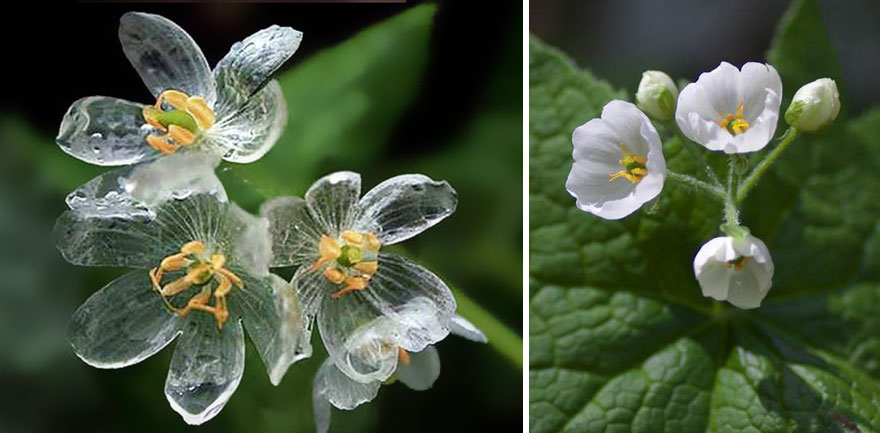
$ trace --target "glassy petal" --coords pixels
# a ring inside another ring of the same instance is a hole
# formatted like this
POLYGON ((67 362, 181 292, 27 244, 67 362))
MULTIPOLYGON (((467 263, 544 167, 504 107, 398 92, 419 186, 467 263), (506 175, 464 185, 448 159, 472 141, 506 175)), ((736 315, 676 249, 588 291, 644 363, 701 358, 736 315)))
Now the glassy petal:
MULTIPOLYGON (((378 381, 363 383, 355 381, 344 374, 327 358, 316 374, 314 383, 313 396, 316 406, 316 415, 318 411, 317 402, 321 400, 328 402, 340 409, 350 410, 375 398, 381 385, 378 381)), ((327 419, 326 424, 329 425, 329 408, 327 408, 327 419)))
POLYGON ((162 349, 178 335, 179 318, 165 307, 160 297, 152 288, 147 272, 143 270, 137 270, 121 276, 94 294, 76 310, 69 324, 68 331, 68 339, 76 355, 89 365, 100 368, 119 368, 138 363, 162 349))
POLYGON ((263 360, 273 385, 278 385, 289 367, 295 362, 311 355, 311 347, 308 340, 303 339, 303 318, 297 297, 292 286, 278 276, 273 274, 266 277, 252 277, 248 275, 242 276, 244 283, 243 289, 234 289, 229 298, 229 305, 242 319, 245 328, 263 360))
POLYGON ((234 44, 227 55, 219 61, 213 73, 216 81, 218 100, 216 106, 218 113, 224 114, 235 111, 266 84, 274 73, 290 58, 299 47, 302 37, 302 33, 289 27, 281 27, 274 25, 257 32, 240 42, 234 44))
POLYGON ((268 276, 271 257, 271 241, 269 233, 269 222, 266 218, 254 216, 243 210, 234 203, 230 203, 226 209, 222 219, 215 224, 220 228, 214 236, 214 242, 218 248, 227 253, 227 266, 258 276, 268 276))
POLYGON ((437 350, 432 346, 427 346, 423 351, 409 354, 409 363, 399 363, 396 375, 400 381, 413 390, 420 391, 430 389, 440 374, 440 360, 437 350))
POLYGON ((256 94, 249 98, 240 109, 221 118, 211 129, 206 132, 209 145, 217 147, 225 160, 238 163, 249 163, 257 160, 267 153, 282 134, 288 118, 285 100, 280 86, 277 81, 273 80, 256 94))
POLYGON ((305 194, 305 200, 310 209, 312 214, 323 234, 333 237, 337 237, 341 231, 351 227, 354 216, 355 206, 359 199, 361 187, 361 179, 359 174, 352 172, 342 171, 333 173, 323 177, 314 183, 305 194))
POLYGON ((169 89, 181 90, 191 96, 200 96, 205 98, 211 106, 216 98, 213 75, 201 50, 187 33, 173 22, 158 15, 136 12, 128 12, 120 18, 119 37, 124 53, 153 95, 157 96, 162 92, 169 89))
POLYGON ((173 355, 165 385, 165 394, 173 409, 179 413, 188 424, 199 425, 216 416, 229 399, 241 380, 244 367, 244 340, 241 324, 238 320, 230 320, 219 330, 213 315, 197 311, 187 317, 173 355))
POLYGON ((426 176, 418 174, 411 174, 393 177, 381 183, 365 194, 358 204, 359 213, 355 225, 357 229, 376 233, 381 243, 385 245, 399 242, 412 237, 437 223, 454 212, 457 204, 457 195, 454 189, 445 181, 436 182, 426 176))
POLYGON ((63 213, 56 222, 53 233, 56 246, 67 261, 75 265, 94 266, 109 266, 146 268, 154 266, 171 251, 165 249, 159 240, 155 225, 151 224, 148 216, 92 216, 72 210, 63 213))
POLYGON ((323 390, 317 386, 317 377, 316 375, 316 382, 313 386, 313 392, 312 396, 314 421, 316 426, 316 433, 327 433, 329 429, 331 414, 331 407, 329 402, 321 392, 323 390))
POLYGON ((286 266, 312 264, 318 257, 318 243, 322 233, 310 213, 305 201, 301 198, 290 196, 286 196, 268 200, 260 208, 260 215, 269 219, 269 229, 272 240, 272 248, 273 258, 270 267, 282 267, 286 266))
POLYGON ((146 143, 146 137, 153 129, 146 125, 141 112, 144 105, 120 99, 102 96, 92 96, 76 100, 64 115, 56 140, 59 147, 67 153, 81 160, 92 164, 105 166, 128 165, 156 158, 161 154, 146 143))
POLYGON ((475 342, 484 343, 488 342, 486 335, 477 327, 463 317, 455 314, 450 321, 450 332, 464 338, 475 342))

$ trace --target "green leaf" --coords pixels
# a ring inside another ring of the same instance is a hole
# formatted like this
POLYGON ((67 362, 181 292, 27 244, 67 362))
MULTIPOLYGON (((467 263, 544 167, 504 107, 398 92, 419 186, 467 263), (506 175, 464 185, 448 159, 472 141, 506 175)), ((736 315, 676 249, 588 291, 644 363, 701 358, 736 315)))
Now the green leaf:
MULTIPOLYGON (((874 111, 849 125, 837 124, 828 134, 796 141, 744 204, 743 222, 768 244, 776 266, 773 288, 761 309, 744 311, 702 297, 690 265, 700 245, 718 234, 722 206, 667 182, 655 213, 642 211, 620 221, 605 221, 577 209, 563 186, 571 166, 571 133, 576 127, 599 115, 604 103, 624 95, 574 65, 569 58, 532 37, 530 44, 530 432, 547 432, 880 432, 880 262, 880 208, 875 197, 880 196, 880 112, 874 111)), ((775 46, 792 39, 792 29, 818 22, 816 7, 809 1, 795 3, 775 46)), ((701 177, 678 138, 663 143, 669 169, 701 177)), ((792 57, 779 67, 785 78, 790 70, 816 74, 815 60, 792 57)))

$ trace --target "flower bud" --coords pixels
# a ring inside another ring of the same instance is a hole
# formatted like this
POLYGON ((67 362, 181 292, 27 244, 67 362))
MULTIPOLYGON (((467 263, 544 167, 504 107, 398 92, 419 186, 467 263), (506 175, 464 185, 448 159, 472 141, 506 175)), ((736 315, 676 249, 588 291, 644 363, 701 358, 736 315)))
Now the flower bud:
POLYGON ((840 110, 839 92, 835 81, 828 78, 821 78, 805 85, 796 92, 790 105, 785 114, 785 119, 788 124, 800 130, 813 133, 822 132, 830 126, 838 115, 840 110))
POLYGON ((659 71, 647 71, 643 73, 636 95, 636 99, 638 107, 652 118, 663 121, 671 119, 675 112, 676 103, 678 96, 678 90, 672 79, 666 73, 659 71))

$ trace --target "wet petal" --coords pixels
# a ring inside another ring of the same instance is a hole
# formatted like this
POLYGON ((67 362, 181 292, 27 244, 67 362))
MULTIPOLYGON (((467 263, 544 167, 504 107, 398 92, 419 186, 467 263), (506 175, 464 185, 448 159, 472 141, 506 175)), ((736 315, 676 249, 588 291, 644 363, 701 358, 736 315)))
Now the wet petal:
POLYGON ((244 342, 241 324, 237 321, 231 320, 218 330, 216 322, 212 315, 197 311, 190 314, 186 320, 172 359, 165 385, 165 394, 173 409, 179 413, 188 424, 199 425, 216 416, 229 399, 241 380, 244 367, 244 342))
POLYGON ((205 58, 200 49, 189 35, 172 21, 158 15, 136 12, 128 12, 120 18, 119 37, 124 53, 154 96, 158 96, 161 92, 171 89, 182 91, 192 96, 202 96, 211 105, 216 99, 213 76, 205 58))
POLYGON ((446 181, 437 182, 421 174, 412 174, 393 177, 381 183, 365 194, 358 204, 359 212, 355 228, 362 230, 377 233, 382 244, 393 244, 412 237, 437 223, 454 212, 457 204, 457 193, 446 181))
POLYGON ((413 390, 420 391, 430 389, 440 374, 440 359, 437 351, 433 346, 429 346, 420 352, 409 353, 409 363, 399 363, 396 375, 400 381, 413 390))
MULTIPOLYGON (((330 359, 326 359, 316 374, 314 382, 313 399, 315 404, 316 422, 321 430, 317 415, 319 411, 318 405, 320 401, 328 402, 340 409, 350 410, 375 398, 381 385, 378 381, 363 383, 355 381, 350 378, 337 369, 330 359)), ((322 406, 321 411, 326 414, 324 425, 329 427, 329 406, 325 411, 322 406)))
POLYGON ((354 208, 359 199, 361 187, 361 179, 359 174, 352 172, 343 171, 333 173, 323 177, 314 183, 305 194, 305 200, 311 211, 312 215, 325 235, 336 237, 341 231, 351 227, 354 216, 354 208))
POLYGON ((120 99, 102 96, 92 96, 77 100, 70 107, 63 118, 56 141, 60 148, 69 154, 83 161, 93 164, 106 166, 129 165, 155 158, 162 155, 146 143, 146 137, 153 129, 145 124, 142 114, 143 105, 120 99))
POLYGON ((270 224, 269 229, 271 235, 273 259, 269 267, 280 267, 306 264, 311 265, 318 257, 318 242, 322 233, 311 216, 308 207, 303 199, 291 196, 273 198, 265 202, 260 208, 260 215, 267 218, 270 224))
POLYGON ((281 27, 274 25, 257 32, 240 42, 234 44, 227 55, 218 63, 213 73, 216 81, 218 96, 216 107, 218 113, 234 112, 266 84, 274 73, 291 57, 298 48, 302 38, 302 33, 289 27, 281 27))
POLYGON ((484 343, 488 342, 486 335, 477 327, 463 317, 455 314, 450 321, 450 331, 451 333, 475 342, 484 343))
POLYGON ((137 270, 118 278, 94 294, 79 307, 71 319, 68 329, 68 339, 76 355, 90 365, 100 368, 119 368, 138 363, 162 349, 178 335, 179 318, 165 307, 160 297, 152 288, 147 272, 143 270, 137 270))
MULTIPOLYGON (((215 224, 217 228, 213 235, 213 244, 227 255, 227 267, 240 269, 248 273, 259 276, 268 276, 271 257, 271 241, 269 233, 269 221, 265 218, 252 215, 242 209, 234 203, 230 203, 223 213, 221 209, 221 219, 215 224)), ((205 239, 211 235, 202 235, 205 239)), ((207 225, 211 225, 210 219, 207 225)))
POLYGON ((263 360, 273 385, 278 385, 291 364, 311 355, 311 347, 308 340, 303 338, 303 318, 297 297, 292 286, 276 275, 257 278, 246 275, 242 277, 245 285, 242 289, 234 289, 229 298, 229 305, 242 319, 245 328, 263 360))
POLYGON ((280 86, 277 81, 273 80, 255 95, 250 98, 238 111, 232 112, 218 121, 207 133, 208 145, 217 147, 225 160, 238 163, 249 163, 257 160, 270 150, 282 134, 288 118, 285 100, 280 86))

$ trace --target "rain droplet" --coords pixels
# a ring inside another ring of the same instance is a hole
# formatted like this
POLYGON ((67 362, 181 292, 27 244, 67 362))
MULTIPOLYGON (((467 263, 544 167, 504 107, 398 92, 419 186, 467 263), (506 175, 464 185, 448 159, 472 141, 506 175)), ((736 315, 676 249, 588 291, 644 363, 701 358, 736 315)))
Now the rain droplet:
MULTIPOLYGON (((102 133, 96 132, 92 134, 91 133, 91 137, 97 139, 102 139, 103 137, 102 133)), ((96 152, 100 150, 96 147, 94 150, 95 150, 96 152)))

